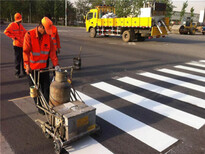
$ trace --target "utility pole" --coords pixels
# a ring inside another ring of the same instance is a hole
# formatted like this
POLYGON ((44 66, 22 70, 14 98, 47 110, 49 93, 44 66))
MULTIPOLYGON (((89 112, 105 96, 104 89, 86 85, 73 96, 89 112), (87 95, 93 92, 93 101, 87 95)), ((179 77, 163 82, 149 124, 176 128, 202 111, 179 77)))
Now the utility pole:
POLYGON ((65 26, 67 26, 67 0, 65 0, 65 26))

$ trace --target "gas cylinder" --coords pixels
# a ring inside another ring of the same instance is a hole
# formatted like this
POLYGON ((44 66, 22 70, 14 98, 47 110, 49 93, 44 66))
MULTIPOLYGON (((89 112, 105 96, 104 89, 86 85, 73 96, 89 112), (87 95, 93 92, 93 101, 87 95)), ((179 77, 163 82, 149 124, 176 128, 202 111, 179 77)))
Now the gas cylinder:
POLYGON ((71 87, 69 83, 67 81, 68 75, 67 77, 68 73, 66 72, 62 72, 56 71, 55 74, 56 74, 55 77, 55 81, 52 82, 50 86, 50 99, 49 103, 52 107, 55 106, 62 105, 60 104, 66 103, 70 101, 70 93, 71 87))

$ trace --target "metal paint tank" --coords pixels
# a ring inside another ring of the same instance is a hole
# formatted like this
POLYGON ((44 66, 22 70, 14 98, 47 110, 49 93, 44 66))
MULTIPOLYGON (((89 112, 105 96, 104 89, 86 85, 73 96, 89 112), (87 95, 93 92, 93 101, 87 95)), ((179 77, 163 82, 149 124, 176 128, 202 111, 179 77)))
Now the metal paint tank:
POLYGON ((71 87, 69 83, 67 82, 68 74, 67 72, 60 72, 56 71, 55 74, 56 74, 55 79, 56 80, 52 82, 50 86, 50 97, 49 95, 50 99, 49 104, 52 106, 57 106, 70 101, 70 93, 71 87))

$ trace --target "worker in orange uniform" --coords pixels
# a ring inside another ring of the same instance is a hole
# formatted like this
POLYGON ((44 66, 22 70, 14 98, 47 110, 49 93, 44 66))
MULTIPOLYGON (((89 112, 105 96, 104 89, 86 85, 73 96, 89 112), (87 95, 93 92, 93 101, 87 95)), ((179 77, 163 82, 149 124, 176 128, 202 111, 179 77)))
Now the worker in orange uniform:
MULTIPOLYGON (((50 35, 52 34, 52 28, 53 24, 51 20, 49 18, 45 17, 44 17, 36 28, 33 29, 28 31, 25 35, 23 47, 23 52, 24 66, 27 74, 31 73, 34 74, 34 70, 45 69, 47 68, 47 61, 50 56, 50 58, 55 68, 58 72, 60 69, 58 62, 58 59, 56 55, 56 50, 50 35)), ((45 72, 40 74, 40 87, 45 98, 48 103, 49 100, 49 87, 50 83, 49 76, 49 72, 45 72)), ((29 81, 29 85, 32 86, 33 84, 29 76, 28 75, 29 81)), ((45 114, 42 110, 38 109, 40 114, 45 114)), ((37 105, 37 99, 35 98, 34 100, 37 105)))
POLYGON ((22 17, 20 13, 16 13, 14 16, 15 22, 10 23, 8 27, 5 29, 4 34, 11 38, 12 38, 13 42, 14 49, 15 53, 15 75, 18 79, 20 76, 20 67, 22 67, 22 72, 25 76, 25 72, 23 64, 23 46, 24 36, 26 32, 25 28, 23 27, 21 23, 22 21, 22 17))
MULTIPOLYGON (((55 47, 56 53, 57 56, 60 52, 60 47, 61 49, 60 43, 60 39, 58 33, 57 27, 53 25, 52 28, 52 32, 51 37, 53 41, 55 47)), ((48 17, 51 21, 51 15, 50 14, 48 14, 44 16, 48 17)), ((48 67, 49 65, 49 60, 48 58, 47 65, 48 67)), ((54 74, 55 76, 55 73, 54 74)))
MULTIPOLYGON (((51 38, 53 42, 55 48, 56 54, 56 55, 60 53, 60 48, 61 48, 60 44, 60 40, 56 26, 53 25, 52 27, 52 31, 51 38)), ((47 65, 48 67, 49 65, 49 60, 48 58, 47 65)), ((55 73, 54 74, 55 76, 55 73)))
POLYGON ((51 37, 53 41, 56 51, 57 54, 61 53, 60 52, 60 48, 61 48, 60 44, 60 40, 56 26, 53 25, 52 28, 52 33, 51 37))

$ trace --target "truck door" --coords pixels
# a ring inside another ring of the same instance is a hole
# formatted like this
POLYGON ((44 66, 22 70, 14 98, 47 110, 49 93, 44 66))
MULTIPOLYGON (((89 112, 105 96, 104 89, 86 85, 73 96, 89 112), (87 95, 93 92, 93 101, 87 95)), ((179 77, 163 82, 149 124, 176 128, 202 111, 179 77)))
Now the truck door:
POLYGON ((97 12, 90 12, 87 14, 86 21, 86 31, 89 31, 90 26, 91 27, 95 27, 97 22, 96 13, 97 12))

